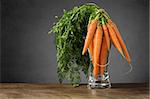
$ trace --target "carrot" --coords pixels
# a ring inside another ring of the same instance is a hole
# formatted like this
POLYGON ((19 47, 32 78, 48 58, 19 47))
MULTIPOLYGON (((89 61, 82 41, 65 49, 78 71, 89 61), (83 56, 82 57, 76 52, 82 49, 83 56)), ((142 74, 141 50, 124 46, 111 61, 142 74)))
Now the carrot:
POLYGON ((93 60, 94 61, 93 57, 94 59, 93 52, 94 48, 93 47, 93 40, 92 40, 89 46, 90 53, 92 60, 92 61, 94 64, 93 60))
POLYGON ((82 55, 84 55, 88 48, 92 40, 96 29, 97 23, 98 22, 97 19, 93 19, 89 25, 88 28, 87 35, 85 40, 84 47, 82 53, 82 55))
POLYGON ((118 29, 115 23, 113 23, 111 19, 108 19, 108 22, 114 30, 118 39, 124 53, 127 60, 130 65, 131 63, 131 59, 126 46, 124 42, 118 29))
POLYGON ((98 26, 96 30, 95 36, 94 39, 94 54, 93 52, 94 56, 94 66, 93 73, 95 78, 99 77, 98 76, 99 70, 99 65, 98 67, 99 62, 99 58, 101 46, 102 38, 103 33, 102 28, 101 26, 98 26))
POLYGON ((102 18, 102 26, 104 33, 104 34, 106 41, 108 49, 109 51, 110 47, 110 37, 109 36, 107 27, 105 23, 104 22, 104 18, 102 18))
MULTIPOLYGON (((89 55, 90 53, 92 60, 93 65, 94 63, 94 57, 93 53, 94 49, 94 40, 93 42, 94 37, 93 35, 93 38, 89 46, 89 50, 90 52, 89 55)), ((88 23, 87 29, 88 31, 89 25, 88 23)))
POLYGON ((108 54, 108 52, 109 54, 106 40, 106 36, 104 35, 103 37, 101 50, 100 55, 100 65, 103 65, 101 66, 100 67, 100 74, 103 75, 104 75, 105 66, 104 66, 107 62, 108 54))
POLYGON ((125 57, 123 53, 122 49, 119 42, 115 32, 111 26, 109 25, 111 24, 106 23, 107 27, 109 31, 110 39, 111 37, 112 42, 114 45, 118 50, 123 57, 125 57))
POLYGON ((93 61, 93 67, 94 65, 94 51, 95 43, 94 45, 95 34, 92 41, 93 43, 93 59, 92 63, 93 61))

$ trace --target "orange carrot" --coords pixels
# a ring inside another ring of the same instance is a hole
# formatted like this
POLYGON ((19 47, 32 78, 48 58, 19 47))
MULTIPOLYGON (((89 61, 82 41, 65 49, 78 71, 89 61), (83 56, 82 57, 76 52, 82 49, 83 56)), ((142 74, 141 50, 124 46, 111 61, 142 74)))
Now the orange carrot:
POLYGON ((94 61, 93 57, 94 59, 93 52, 94 48, 93 47, 93 40, 92 40, 89 46, 90 53, 92 60, 92 61, 94 64, 93 59, 94 61))
POLYGON ((109 51, 110 47, 110 37, 109 36, 107 27, 105 23, 104 22, 104 18, 102 18, 102 26, 104 33, 104 34, 106 41, 108 49, 109 51))
MULTIPOLYGON (((93 38, 89 46, 90 53, 92 60, 93 65, 94 63, 94 54, 93 56, 94 48, 94 40, 93 42, 94 38, 94 35, 93 38)), ((88 31, 89 25, 88 23, 87 29, 88 31)))
POLYGON ((99 62, 99 58, 101 46, 102 38, 103 33, 102 28, 101 26, 98 26, 96 30, 95 36, 94 39, 94 54, 93 52, 94 56, 94 66, 93 73, 95 78, 99 77, 98 76, 99 70, 99 65, 98 67, 99 62))
POLYGON ((118 29, 115 23, 112 22, 111 19, 108 19, 108 22, 114 30, 116 34, 120 44, 124 53, 127 60, 130 65, 131 63, 131 59, 126 46, 124 42, 118 29))
POLYGON ((97 23, 97 19, 93 19, 89 25, 88 28, 87 34, 84 45, 83 52, 82 50, 82 55, 84 55, 88 48, 92 40, 96 29, 97 23))
POLYGON ((108 53, 108 49, 106 40, 106 36, 104 35, 103 37, 101 49, 100 56, 100 65, 103 65, 101 66, 100 67, 100 74, 103 75, 104 75, 105 66, 103 66, 107 63, 108 53))
POLYGON ((122 49, 119 42, 115 32, 111 26, 109 25, 111 24, 106 23, 107 27, 109 31, 110 39, 111 37, 112 42, 114 45, 118 50, 123 57, 125 57, 123 53, 122 49))
POLYGON ((93 43, 93 59, 92 63, 93 61, 93 67, 94 65, 94 49, 95 45, 94 47, 95 43, 94 45, 95 34, 92 41, 93 43))

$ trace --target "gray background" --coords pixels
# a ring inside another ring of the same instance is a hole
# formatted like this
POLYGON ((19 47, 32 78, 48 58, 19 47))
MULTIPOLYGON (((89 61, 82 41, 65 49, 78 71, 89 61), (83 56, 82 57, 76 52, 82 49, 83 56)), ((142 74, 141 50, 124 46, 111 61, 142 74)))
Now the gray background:
MULTIPOLYGON (((1 19, 0 21, 0 83, 1 81, 1 19)), ((1 0, 0 2, 0 12, 1 10, 1 0)), ((1 12, 0 14, 0 20, 1 18, 1 12)))
MULTIPOLYGON (((126 61, 124 60, 114 47, 112 47, 110 58, 111 63, 109 69, 112 83, 134 83, 149 82, 148 72, 149 73, 149 47, 148 19, 148 0, 88 0, 28 0, 2 0, 2 35, 1 42, 2 46, 1 51, 1 73, 2 77, 1 82, 23 82, 46 83, 56 83, 58 82, 56 70, 56 51, 54 41, 54 36, 53 34, 49 36, 47 34, 48 30, 52 27, 53 22, 56 22, 54 16, 57 15, 59 16, 63 14, 63 9, 68 10, 75 6, 78 6, 84 3, 89 2, 94 2, 98 5, 106 9, 109 13, 114 22, 118 25, 121 32, 122 36, 126 43, 132 59, 133 71, 127 75, 123 75, 130 69, 126 61)), ((85 76, 81 73, 82 78, 82 82, 86 82, 85 76)))

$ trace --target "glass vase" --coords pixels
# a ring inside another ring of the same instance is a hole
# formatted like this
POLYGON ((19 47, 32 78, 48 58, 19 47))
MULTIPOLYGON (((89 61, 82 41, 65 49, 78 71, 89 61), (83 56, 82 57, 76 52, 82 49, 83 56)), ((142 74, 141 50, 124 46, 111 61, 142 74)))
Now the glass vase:
POLYGON ((90 89, 100 89, 107 88, 111 88, 110 76, 109 75, 108 71, 109 65, 109 61, 107 64, 103 65, 104 69, 104 74, 102 75, 99 73, 97 78, 96 79, 93 75, 93 66, 94 65, 90 64, 88 72, 88 83, 87 87, 90 89))

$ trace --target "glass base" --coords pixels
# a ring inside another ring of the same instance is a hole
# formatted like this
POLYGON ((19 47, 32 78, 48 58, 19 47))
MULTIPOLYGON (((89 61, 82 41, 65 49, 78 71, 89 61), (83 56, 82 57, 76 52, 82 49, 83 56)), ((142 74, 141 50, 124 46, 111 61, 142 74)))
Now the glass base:
POLYGON ((101 76, 99 74, 98 79, 96 79, 91 75, 89 75, 88 82, 87 88, 88 87, 90 89, 98 89, 111 88, 111 83, 110 82, 108 73, 105 73, 105 75, 101 76))

